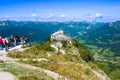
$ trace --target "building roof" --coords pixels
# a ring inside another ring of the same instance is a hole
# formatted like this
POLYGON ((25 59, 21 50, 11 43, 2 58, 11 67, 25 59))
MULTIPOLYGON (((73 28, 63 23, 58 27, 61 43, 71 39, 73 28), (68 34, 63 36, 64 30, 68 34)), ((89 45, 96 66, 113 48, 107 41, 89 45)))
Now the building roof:
POLYGON ((62 30, 60 30, 56 32, 51 35, 54 36, 61 34, 64 34, 64 31, 62 30))
POLYGON ((60 30, 56 32, 51 35, 52 36, 53 36, 55 40, 65 40, 70 41, 71 39, 71 38, 65 35, 63 30, 60 30))

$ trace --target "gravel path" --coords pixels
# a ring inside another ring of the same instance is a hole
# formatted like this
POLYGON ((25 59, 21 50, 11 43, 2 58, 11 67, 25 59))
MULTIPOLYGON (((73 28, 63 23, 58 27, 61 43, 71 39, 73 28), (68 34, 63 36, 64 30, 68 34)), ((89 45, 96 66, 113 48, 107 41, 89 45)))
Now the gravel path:
MULTIPOLYGON (((18 66, 20 66, 24 68, 32 69, 36 69, 41 71, 41 70, 49 76, 53 78, 55 80, 69 80, 67 78, 56 73, 49 70, 46 70, 42 68, 32 66, 32 65, 23 64, 19 63, 17 63, 15 59, 11 58, 10 58, 6 56, 7 52, 4 51, 6 50, 2 50, 1 52, 0 50, 0 60, 4 61, 4 63, 12 63, 18 66)), ((0 72, 0 80, 14 80, 15 79, 14 75, 11 74, 6 72, 0 72)), ((17 46, 13 48, 9 49, 9 51, 15 51, 15 50, 19 51, 23 51, 25 50, 21 48, 21 45, 17 46)), ((47 60, 43 58, 40 59, 36 59, 39 61, 40 60, 47 60)), ((36 60, 35 58, 34 60, 36 60)))
POLYGON ((101 74, 101 73, 96 71, 92 69, 90 70, 98 77, 102 80, 110 80, 110 78, 104 73, 105 74, 101 74))
POLYGON ((0 72, 0 80, 15 80, 15 76, 10 73, 6 72, 0 72))

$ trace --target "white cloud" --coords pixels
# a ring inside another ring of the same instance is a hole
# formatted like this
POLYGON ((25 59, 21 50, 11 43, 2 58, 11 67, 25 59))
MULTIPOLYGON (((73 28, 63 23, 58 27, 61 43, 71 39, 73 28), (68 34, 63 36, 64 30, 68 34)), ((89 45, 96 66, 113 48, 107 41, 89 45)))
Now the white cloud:
POLYGON ((5 18, 9 18, 10 17, 6 15, 5 18))
POLYGON ((34 13, 30 14, 33 16, 31 17, 36 17, 38 15, 34 13))
POLYGON ((97 13, 93 14, 89 14, 83 17, 86 17, 92 19, 98 19, 99 18, 100 19, 104 17, 104 14, 102 13, 97 13))
POLYGON ((67 16, 64 14, 60 15, 57 17, 61 18, 65 18, 67 16))
POLYGON ((95 18, 102 18, 104 14, 102 13, 96 13, 95 16, 95 18))

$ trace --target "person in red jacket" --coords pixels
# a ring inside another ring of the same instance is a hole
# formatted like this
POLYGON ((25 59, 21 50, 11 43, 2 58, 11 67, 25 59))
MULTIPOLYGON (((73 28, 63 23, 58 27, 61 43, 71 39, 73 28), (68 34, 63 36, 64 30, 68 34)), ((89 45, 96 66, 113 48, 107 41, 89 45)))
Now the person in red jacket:
POLYGON ((1 35, 0 37, 0 50, 3 50, 3 46, 1 45, 3 45, 3 41, 1 35))

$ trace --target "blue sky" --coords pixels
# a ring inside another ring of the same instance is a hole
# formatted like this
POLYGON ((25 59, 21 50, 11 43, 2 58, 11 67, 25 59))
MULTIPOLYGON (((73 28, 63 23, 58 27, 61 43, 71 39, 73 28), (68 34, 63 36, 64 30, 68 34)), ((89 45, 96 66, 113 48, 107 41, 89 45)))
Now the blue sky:
POLYGON ((13 20, 25 20, 42 21, 81 21, 85 20, 92 21, 94 20, 102 22, 108 22, 120 20, 120 0, 0 0, 0 19, 3 20, 8 20, 6 19, 13 20))

